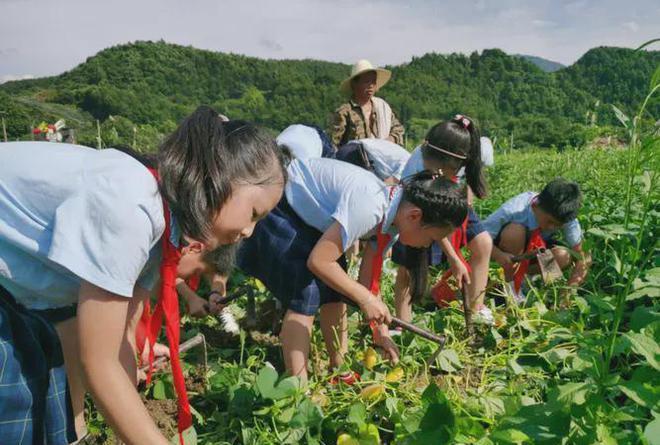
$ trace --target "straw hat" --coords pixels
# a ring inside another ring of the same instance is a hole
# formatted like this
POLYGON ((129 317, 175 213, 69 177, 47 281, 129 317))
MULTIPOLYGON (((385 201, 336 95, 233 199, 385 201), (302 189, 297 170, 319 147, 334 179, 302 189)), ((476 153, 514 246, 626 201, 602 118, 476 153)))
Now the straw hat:
POLYGON ((360 60, 354 64, 351 71, 351 75, 340 84, 340 91, 345 94, 348 95, 352 94, 351 80, 360 75, 366 72, 374 71, 377 73, 376 88, 377 90, 384 86, 390 79, 391 75, 391 71, 384 69, 375 67, 367 60, 360 60))

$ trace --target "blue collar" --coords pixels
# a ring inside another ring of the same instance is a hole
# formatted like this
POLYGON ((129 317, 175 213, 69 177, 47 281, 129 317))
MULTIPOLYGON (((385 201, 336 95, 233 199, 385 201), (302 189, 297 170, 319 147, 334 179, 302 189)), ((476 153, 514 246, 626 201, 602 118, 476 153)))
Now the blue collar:
POLYGON ((381 233, 387 233, 393 236, 388 246, 389 249, 398 239, 398 229, 393 224, 397 212, 403 196, 403 187, 399 186, 395 186, 393 191, 388 187, 386 192, 389 201, 389 205, 385 213, 385 217, 381 229, 381 233), (390 192, 392 194, 390 200, 390 192))
POLYGON ((181 242, 181 232, 180 228, 172 211, 168 209, 169 213, 170 221, 170 238, 169 240, 175 248, 179 249, 181 242))

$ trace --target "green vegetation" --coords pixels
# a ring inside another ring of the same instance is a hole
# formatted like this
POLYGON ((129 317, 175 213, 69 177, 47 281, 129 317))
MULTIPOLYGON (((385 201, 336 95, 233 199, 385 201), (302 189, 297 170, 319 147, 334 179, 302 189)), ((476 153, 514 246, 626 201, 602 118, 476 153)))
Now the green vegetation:
MULTIPOLYGON (((185 320, 185 337, 204 332, 209 343, 208 368, 204 367, 199 350, 186 355, 189 381, 203 377, 192 398, 199 444, 329 444, 350 445, 458 443, 463 444, 659 444, 660 438, 660 256, 658 252, 660 136, 656 127, 643 124, 648 100, 633 120, 620 113, 628 143, 626 149, 572 150, 535 149, 499 154, 494 168, 488 172, 492 195, 476 204, 481 215, 486 215, 509 197, 525 190, 538 190, 547 180, 560 175, 580 182, 584 192, 584 205, 579 217, 586 232, 586 246, 595 256, 592 270, 584 286, 565 304, 562 296, 563 284, 531 285, 526 304, 520 308, 510 301, 496 307, 501 278, 493 267, 488 290, 496 321, 494 328, 482 328, 476 339, 467 337, 459 303, 438 311, 431 303, 416 308, 414 323, 448 336, 447 345, 431 364, 426 363, 436 350, 434 345, 405 333, 400 338, 401 362, 395 369, 379 357, 366 359, 371 334, 356 311, 350 315, 350 355, 346 366, 362 374, 361 382, 354 387, 330 385, 325 350, 318 328, 314 335, 311 357, 312 378, 309 388, 300 389, 296 379, 279 376, 274 367, 283 368, 276 338, 267 335, 274 314, 265 312, 271 297, 256 284, 262 324, 256 329, 247 329, 244 323, 237 338, 224 333, 216 319, 185 320)), ((149 391, 149 403, 169 403, 173 393, 168 376, 158 378, 149 391)), ((392 304, 393 269, 386 263, 383 290, 385 300, 392 304)), ((97 415, 92 425, 101 426, 97 415)))
MULTIPOLYGON (((310 60, 263 60, 244 56, 206 51, 159 42, 138 42, 105 49, 70 71, 55 77, 11 82, 0 86, 0 110, 8 124, 9 138, 28 138, 30 126, 43 120, 51 121, 72 116, 70 123, 77 128, 80 142, 96 146, 97 130, 95 119, 101 122, 101 136, 105 145, 136 143, 140 150, 153 150, 161 135, 171 130, 179 120, 201 103, 212 105, 217 111, 232 117, 256 121, 277 131, 296 121, 326 126, 328 114, 342 102, 337 86, 350 70, 347 65, 310 60)), ((477 118, 487 134, 498 138, 502 147, 556 146, 560 148, 581 146, 600 135, 621 135, 613 126, 616 122, 609 103, 630 114, 644 96, 648 79, 660 62, 660 52, 610 48, 596 48, 588 52, 573 65, 553 73, 546 73, 524 58, 508 55, 499 50, 486 50, 479 54, 430 54, 414 58, 409 63, 392 67, 393 81, 381 92, 402 119, 408 130, 408 146, 418 142, 433 122, 460 112, 477 118)), ((660 103, 649 103, 648 112, 657 116, 660 103)))

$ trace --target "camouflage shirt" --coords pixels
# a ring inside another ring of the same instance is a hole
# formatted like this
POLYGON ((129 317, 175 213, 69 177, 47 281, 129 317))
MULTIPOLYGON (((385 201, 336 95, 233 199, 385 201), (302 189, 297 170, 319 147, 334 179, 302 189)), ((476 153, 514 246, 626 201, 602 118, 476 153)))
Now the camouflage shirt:
MULTIPOLYGON (((368 138, 376 138, 378 133, 378 122, 375 107, 373 107, 370 119, 370 128, 367 128, 366 122, 361 107, 353 99, 342 105, 332 114, 329 127, 328 132, 335 146, 339 147, 352 140, 368 138)), ((392 122, 390 130, 390 136, 393 142, 402 146, 403 142, 404 127, 397 118, 393 111, 392 114, 392 122)))

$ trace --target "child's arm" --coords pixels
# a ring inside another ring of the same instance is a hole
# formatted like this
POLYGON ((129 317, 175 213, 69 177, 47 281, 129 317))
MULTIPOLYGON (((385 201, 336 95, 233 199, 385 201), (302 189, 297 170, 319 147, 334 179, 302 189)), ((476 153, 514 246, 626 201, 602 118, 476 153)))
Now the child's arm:
POLYGON ((580 243, 574 246, 573 246, 572 250, 577 254, 578 258, 575 263, 572 274, 567 283, 570 286, 578 286, 584 282, 588 273, 588 269, 591 261, 591 257, 589 253, 585 252, 582 248, 582 243, 580 243))
MULTIPOLYGON (((380 323, 373 332, 374 336, 374 343, 383 349, 393 364, 397 363, 399 359, 399 352, 398 348, 391 338, 387 324, 380 323)), ((371 242, 366 242, 362 254, 362 259, 359 272, 359 283, 368 289, 371 281, 373 263, 377 252, 373 247, 371 242)), ((380 299, 380 295, 376 296, 380 299)))
POLYGON ((574 286, 578 286, 583 282, 586 277, 590 261, 590 257, 582 248, 582 239, 583 233, 580 225, 577 219, 574 219, 563 226, 564 239, 572 249, 578 257, 576 261, 572 274, 567 283, 568 284, 574 286))
POLYGON ((442 250, 448 260, 453 275, 456 279, 459 285, 463 285, 464 280, 466 284, 470 284, 470 276, 467 269, 456 252, 448 237, 445 237, 439 242, 442 250))
POLYGON ((140 307, 140 303, 146 296, 141 293, 147 293, 136 286, 133 299, 118 296, 83 280, 79 291, 78 318, 79 345, 82 368, 87 385, 101 413, 118 436, 127 444, 153 444, 168 445, 168 441, 159 431, 142 402, 135 387, 137 374, 135 355, 129 339, 131 332, 127 332, 127 322, 140 307))
POLYGON ((499 264, 504 267, 508 267, 514 264, 513 259, 514 255, 512 253, 506 252, 502 250, 497 246, 493 244, 491 256, 493 260, 494 260, 499 264))
POLYGON ((213 291, 210 296, 209 299, 210 312, 217 315, 223 310, 224 306, 217 303, 222 297, 226 296, 227 283, 230 276, 226 276, 216 273, 215 273, 210 276, 211 288, 213 291))
POLYGON ((311 272, 336 291, 346 296, 355 302, 365 314, 368 321, 390 324, 391 316, 387 307, 380 299, 372 295, 366 287, 350 278, 337 261, 343 253, 343 247, 340 224, 335 221, 325 232, 313 249, 307 261, 307 265, 311 272))
POLYGON ((177 278, 176 283, 176 289, 179 296, 183 297, 186 303, 190 315, 194 317, 204 317, 208 315, 209 304, 205 299, 201 297, 194 291, 193 291, 183 279, 177 278))

